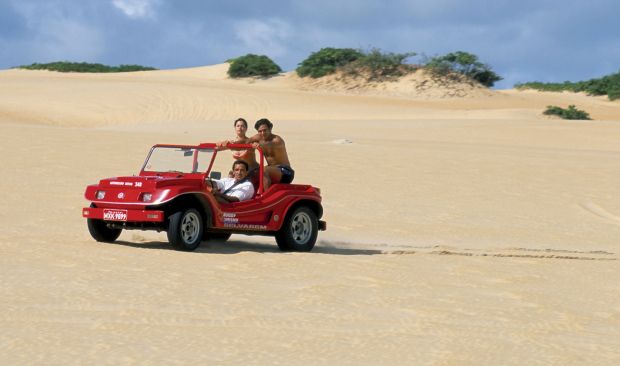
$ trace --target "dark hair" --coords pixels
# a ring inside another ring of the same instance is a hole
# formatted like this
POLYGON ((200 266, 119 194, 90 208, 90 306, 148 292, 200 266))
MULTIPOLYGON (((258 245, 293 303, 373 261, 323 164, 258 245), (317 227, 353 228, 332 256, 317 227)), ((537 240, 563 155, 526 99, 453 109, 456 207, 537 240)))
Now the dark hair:
POLYGON ((245 166, 246 171, 250 170, 249 169, 249 167, 248 163, 242 160, 237 160, 233 163, 232 167, 234 171, 235 166, 239 164, 241 164, 245 166))
POLYGON ((257 121, 254 126, 257 131, 261 125, 265 125, 271 130, 273 126, 273 124, 266 118, 262 118, 257 121))
POLYGON ((243 118, 237 118, 234 122, 233 126, 236 126, 236 124, 238 121, 242 121, 244 125, 246 128, 247 130, 248 125, 246 120, 243 118))

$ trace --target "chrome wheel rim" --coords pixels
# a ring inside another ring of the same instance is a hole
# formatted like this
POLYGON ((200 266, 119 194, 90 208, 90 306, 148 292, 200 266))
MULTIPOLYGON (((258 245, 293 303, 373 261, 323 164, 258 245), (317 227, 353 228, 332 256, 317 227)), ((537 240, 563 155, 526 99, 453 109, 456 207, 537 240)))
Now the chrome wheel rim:
POLYGON ((198 236, 200 229, 200 223, 199 218, 197 214, 193 212, 188 212, 190 213, 185 214, 182 220, 181 225, 181 236, 184 242, 188 244, 193 244, 198 240, 198 236))
POLYGON ((297 244, 306 244, 310 240, 312 233, 312 224, 310 216, 304 212, 298 212, 293 218, 291 222, 291 230, 292 236, 294 240, 297 244))

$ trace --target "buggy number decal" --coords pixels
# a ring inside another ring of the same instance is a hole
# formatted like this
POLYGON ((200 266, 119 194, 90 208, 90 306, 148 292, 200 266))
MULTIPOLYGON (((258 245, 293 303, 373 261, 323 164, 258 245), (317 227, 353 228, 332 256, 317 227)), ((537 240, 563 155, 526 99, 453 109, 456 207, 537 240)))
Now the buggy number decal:
POLYGON ((103 209, 103 218, 104 220, 115 221, 127 221, 127 210, 103 209))
POLYGON ((267 230, 267 226, 265 225, 245 224, 239 223, 239 219, 236 217, 236 213, 224 212, 222 214, 224 223, 224 227, 229 228, 241 229, 252 230, 267 230))
POLYGON ((238 218, 236 218, 236 214, 234 213, 223 212, 223 219, 224 223, 229 224, 238 223, 238 218))

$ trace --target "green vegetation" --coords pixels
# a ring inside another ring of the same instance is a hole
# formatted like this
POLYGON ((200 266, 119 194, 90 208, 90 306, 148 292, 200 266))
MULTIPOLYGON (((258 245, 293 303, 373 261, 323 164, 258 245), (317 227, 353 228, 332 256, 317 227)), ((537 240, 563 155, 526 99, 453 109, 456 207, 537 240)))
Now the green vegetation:
POLYGON ((247 54, 247 55, 228 60, 231 64, 228 70, 228 75, 233 78, 250 77, 256 76, 263 77, 273 76, 283 71, 274 61, 272 61, 269 57, 262 55, 247 54))
POLYGON ((16 68, 32 70, 46 70, 62 72, 98 73, 125 72, 157 70, 155 68, 136 65, 107 66, 102 64, 94 63, 87 63, 83 62, 81 63, 61 61, 62 62, 55 62, 42 64, 36 63, 29 65, 19 66, 16 68))
POLYGON ((442 77, 448 77, 454 73, 460 74, 478 82, 487 87, 492 87, 494 83, 503 79, 494 72, 488 65, 481 63, 476 55, 461 51, 457 51, 445 55, 432 58, 425 66, 426 69, 431 71, 434 75, 442 77))
MULTIPOLYGON (((406 60, 417 54, 413 52, 403 53, 382 53, 378 48, 370 51, 364 51, 347 48, 322 48, 301 62, 296 70, 297 74, 301 77, 309 76, 313 78, 319 78, 340 71, 346 75, 363 76, 369 81, 379 81, 397 78, 416 70, 421 66, 407 64, 406 60)), ((493 86, 495 82, 503 79, 493 72, 489 66, 479 62, 477 56, 466 52, 459 51, 431 59, 423 67, 428 70, 436 77, 460 80, 463 76, 488 87, 493 86)))
POLYGON ((313 78, 318 78, 336 72, 337 69, 346 65, 363 57, 362 52, 349 48, 323 48, 318 51, 313 53, 307 58, 301 62, 296 70, 297 74, 301 77, 309 76, 313 78))
POLYGON ((367 52, 362 51, 349 48, 324 48, 311 54, 308 58, 301 62, 296 70, 297 74, 301 77, 309 76, 313 78, 317 78, 334 73, 337 71, 341 71, 350 76, 358 76, 362 75, 371 81, 383 80, 401 76, 411 71, 414 68, 410 65, 405 64, 405 60, 410 57, 415 55, 415 53, 383 53, 378 49, 373 49, 367 52))
POLYGON ((554 83, 532 82, 517 84, 514 86, 519 89, 533 89, 543 91, 560 91, 583 92, 587 93, 589 95, 607 95, 610 100, 620 99, 620 72, 599 78, 591 79, 586 81, 572 82, 566 81, 562 83, 554 83))
POLYGON ((574 105, 569 105, 567 109, 562 108, 557 106, 548 106, 547 109, 542 114, 549 115, 555 115, 567 120, 591 120, 591 119, 588 113, 582 110, 577 109, 574 105))
POLYGON ((343 67, 345 73, 355 75, 365 75, 368 81, 379 81, 397 78, 415 70, 414 66, 406 64, 405 60, 410 57, 417 55, 413 52, 405 53, 383 53, 378 49, 374 49, 369 52, 363 53, 363 56, 354 61, 349 63, 343 67))

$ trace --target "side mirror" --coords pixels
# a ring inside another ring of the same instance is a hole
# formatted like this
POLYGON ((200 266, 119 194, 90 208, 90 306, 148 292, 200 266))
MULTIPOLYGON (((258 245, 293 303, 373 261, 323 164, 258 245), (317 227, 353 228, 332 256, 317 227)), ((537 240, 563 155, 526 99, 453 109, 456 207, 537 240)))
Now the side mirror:
POLYGON ((212 171, 209 176, 210 179, 220 180, 221 178, 221 172, 216 171, 212 171))

